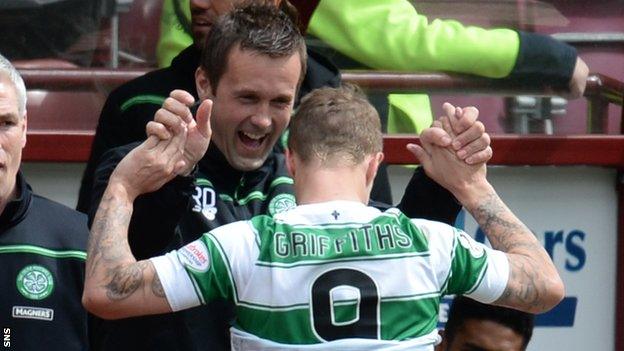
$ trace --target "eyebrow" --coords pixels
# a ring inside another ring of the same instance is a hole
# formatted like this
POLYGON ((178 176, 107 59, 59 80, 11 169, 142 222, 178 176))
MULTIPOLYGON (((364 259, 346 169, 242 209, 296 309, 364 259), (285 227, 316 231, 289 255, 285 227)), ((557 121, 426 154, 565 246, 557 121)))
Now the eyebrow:
POLYGON ((19 116, 17 114, 13 113, 9 113, 5 112, 5 113, 0 112, 0 119, 6 120, 7 119, 19 119, 19 116))
MULTIPOLYGON (((258 90, 243 88, 239 90, 236 90, 232 93, 236 96, 241 96, 248 95, 261 96, 262 94, 263 93, 256 91, 258 90)), ((290 101, 294 99, 294 96, 290 94, 284 93, 286 94, 280 94, 270 99, 273 100, 279 100, 290 101)))

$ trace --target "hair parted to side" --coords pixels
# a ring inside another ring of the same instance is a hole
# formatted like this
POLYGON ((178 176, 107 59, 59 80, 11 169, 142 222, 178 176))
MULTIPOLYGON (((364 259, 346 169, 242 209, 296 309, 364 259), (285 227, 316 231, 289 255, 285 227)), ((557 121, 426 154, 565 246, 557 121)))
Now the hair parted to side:
POLYGON ((26 112, 26 108, 27 98, 25 85, 23 80, 20 74, 10 62, 7 58, 0 54, 0 74, 6 75, 13 84, 15 89, 18 101, 18 112, 20 117, 24 117, 26 112))
POLYGON ((508 308, 480 303, 472 299, 463 296, 459 296, 454 299, 449 312, 449 317, 444 330, 444 338, 448 338, 447 342, 450 346, 458 331, 467 319, 492 321, 502 325, 511 329, 523 338, 523 349, 525 349, 531 339, 534 326, 534 315, 532 314, 508 308))
POLYGON ((238 46, 241 50, 248 50, 258 54, 276 58, 289 57, 298 53, 300 58, 301 66, 301 74, 298 81, 300 86, 305 74, 307 57, 304 39, 293 20, 285 13, 274 5, 252 4, 234 9, 231 13, 222 17, 214 25, 207 37, 202 54, 200 65, 205 70, 214 93, 220 80, 227 68, 229 55, 233 48, 238 46))
POLYGON ((322 88, 313 91, 303 98, 300 105, 291 120, 288 144, 289 148, 298 155, 303 162, 309 162, 316 159, 324 165, 330 165, 334 162, 347 162, 351 165, 360 164, 369 155, 382 151, 383 141, 380 119, 378 113, 358 87, 353 85, 344 85, 338 88, 322 88))

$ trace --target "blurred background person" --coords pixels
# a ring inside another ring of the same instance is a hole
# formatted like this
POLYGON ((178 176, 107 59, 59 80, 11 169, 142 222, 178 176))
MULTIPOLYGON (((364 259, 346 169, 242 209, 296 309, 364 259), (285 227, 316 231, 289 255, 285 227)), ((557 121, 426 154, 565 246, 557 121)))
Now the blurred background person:
POLYGON ((513 309, 492 305, 484 304, 464 296, 457 296, 453 301, 443 333, 442 342, 436 347, 436 351, 494 351, 498 350, 515 351, 525 351, 532 337, 534 325, 534 315, 513 309))

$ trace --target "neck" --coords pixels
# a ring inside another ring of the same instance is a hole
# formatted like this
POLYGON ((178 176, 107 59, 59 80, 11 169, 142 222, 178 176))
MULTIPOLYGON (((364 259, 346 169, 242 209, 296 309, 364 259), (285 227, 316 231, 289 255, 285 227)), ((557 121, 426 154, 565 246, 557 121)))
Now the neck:
POLYGON ((324 202, 338 200, 348 200, 368 204, 369 194, 366 178, 366 172, 362 171, 361 166, 330 168, 307 166, 298 170, 295 176, 295 192, 298 204, 306 204, 324 202))

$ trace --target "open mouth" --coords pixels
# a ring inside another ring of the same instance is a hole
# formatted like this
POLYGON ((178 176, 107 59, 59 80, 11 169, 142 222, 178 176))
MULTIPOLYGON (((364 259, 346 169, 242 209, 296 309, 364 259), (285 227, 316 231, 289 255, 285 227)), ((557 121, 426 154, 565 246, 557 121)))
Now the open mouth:
POLYGON ((207 21, 197 20, 198 21, 193 21, 193 26, 200 27, 208 27, 212 26, 212 23, 207 21))
POLYGON ((240 131, 238 133, 239 138, 244 146, 251 149, 256 149, 261 147, 268 134, 263 134, 259 133, 259 134, 240 131))
POLYGON ((213 21, 209 18, 201 16, 192 16, 192 25, 194 26, 205 27, 209 27, 213 25, 213 21))

